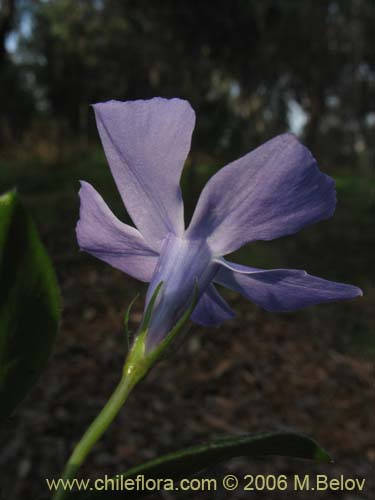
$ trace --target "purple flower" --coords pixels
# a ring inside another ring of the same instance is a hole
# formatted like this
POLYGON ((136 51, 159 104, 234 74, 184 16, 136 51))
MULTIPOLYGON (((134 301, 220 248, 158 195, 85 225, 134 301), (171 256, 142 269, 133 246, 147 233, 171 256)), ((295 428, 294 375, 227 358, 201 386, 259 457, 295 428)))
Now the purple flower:
POLYGON ((304 271, 283 269, 267 270, 248 267, 226 261, 223 256, 238 249, 244 244, 258 240, 268 240, 294 233, 306 226, 332 216, 336 201, 334 181, 320 171, 311 153, 291 134, 280 135, 223 168, 210 179, 201 194, 189 227, 185 231, 183 203, 179 184, 183 166, 189 151, 196 115, 187 100, 154 98, 146 101, 121 102, 111 101, 94 105, 98 129, 112 173, 123 201, 137 229, 120 222, 90 184, 82 181, 80 190, 81 206, 76 235, 81 249, 138 279, 150 283, 146 301, 146 307, 158 283, 164 282, 155 304, 147 337, 148 347, 153 347, 165 337, 190 304, 197 284, 199 300, 191 317, 194 322, 207 326, 217 326, 235 314, 216 290, 216 283, 237 291, 268 311, 290 311, 314 304, 352 298, 362 294, 361 290, 354 286, 328 281, 308 274, 304 271))

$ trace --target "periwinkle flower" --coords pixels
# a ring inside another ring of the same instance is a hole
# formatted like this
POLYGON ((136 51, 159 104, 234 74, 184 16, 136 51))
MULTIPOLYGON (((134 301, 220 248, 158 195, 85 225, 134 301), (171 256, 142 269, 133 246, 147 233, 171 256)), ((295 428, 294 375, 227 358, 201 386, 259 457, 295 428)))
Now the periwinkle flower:
POLYGON ((255 240, 269 240, 296 232, 304 227, 332 216, 336 202, 334 180, 320 171, 311 153, 291 134, 280 135, 218 171, 207 183, 201 194, 189 227, 185 231, 182 195, 179 184, 183 165, 190 149, 191 137, 195 122, 195 113, 186 100, 154 98, 150 100, 125 102, 111 101, 94 105, 97 124, 108 162, 122 199, 137 229, 123 223, 114 216, 101 197, 90 184, 82 181, 80 190, 81 206, 77 234, 80 248, 137 279, 150 283, 146 301, 146 307, 157 286, 163 283, 156 300, 148 330, 147 349, 153 348, 165 337, 189 306, 197 287, 199 299, 190 319, 201 325, 217 326, 235 314, 217 291, 215 283, 236 291, 268 311, 292 311, 314 304, 352 298, 363 294, 356 286, 328 281, 308 274, 304 271, 289 269, 264 270, 228 262, 223 256, 255 240))

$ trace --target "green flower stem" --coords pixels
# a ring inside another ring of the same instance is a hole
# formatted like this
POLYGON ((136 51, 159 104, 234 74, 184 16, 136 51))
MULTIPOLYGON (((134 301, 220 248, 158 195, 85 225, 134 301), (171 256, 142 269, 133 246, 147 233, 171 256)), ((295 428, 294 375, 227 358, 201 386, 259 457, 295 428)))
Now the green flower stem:
MULTIPOLYGON (((93 447, 101 437, 114 419, 127 399, 130 393, 136 384, 141 381, 156 362, 162 357, 169 346, 176 336, 182 329, 189 318, 196 304, 198 295, 198 289, 196 285, 191 303, 183 315, 165 338, 156 346, 152 349, 146 350, 146 343, 148 332, 148 328, 155 301, 163 283, 161 282, 156 288, 145 313, 143 321, 139 333, 136 337, 127 357, 120 382, 105 406, 89 427, 75 448, 70 458, 67 463, 62 476, 63 480, 73 480, 76 476, 77 471, 83 463, 93 447)), ((65 500, 68 490, 64 489, 60 486, 54 495, 52 500, 65 500)), ((125 319, 125 325, 127 329, 129 311, 126 312, 125 319)))
MULTIPOLYGON (((105 406, 86 431, 81 439, 73 451, 67 463, 62 476, 62 480, 71 480, 75 478, 77 471, 83 463, 93 447, 101 437, 114 419, 127 399, 134 386, 142 379, 150 368, 152 364, 144 352, 144 336, 146 332, 143 332, 136 340, 129 354, 123 370, 123 375, 118 385, 105 406)), ((53 497, 53 500, 63 500, 69 492, 60 487, 53 497)))

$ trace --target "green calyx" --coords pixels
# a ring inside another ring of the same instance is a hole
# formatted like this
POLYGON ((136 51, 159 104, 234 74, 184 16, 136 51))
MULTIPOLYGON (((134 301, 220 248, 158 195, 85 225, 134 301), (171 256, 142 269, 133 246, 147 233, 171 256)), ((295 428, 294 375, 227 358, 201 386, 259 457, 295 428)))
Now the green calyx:
POLYGON ((149 331, 149 326, 155 303, 164 283, 162 281, 155 289, 147 308, 144 317, 139 333, 136 337, 127 357, 124 367, 124 376, 127 376, 138 381, 142 379, 153 365, 163 356, 172 342, 185 325, 194 309, 198 299, 198 284, 195 285, 194 294, 192 299, 184 314, 164 339, 152 349, 147 349, 147 339, 149 331))

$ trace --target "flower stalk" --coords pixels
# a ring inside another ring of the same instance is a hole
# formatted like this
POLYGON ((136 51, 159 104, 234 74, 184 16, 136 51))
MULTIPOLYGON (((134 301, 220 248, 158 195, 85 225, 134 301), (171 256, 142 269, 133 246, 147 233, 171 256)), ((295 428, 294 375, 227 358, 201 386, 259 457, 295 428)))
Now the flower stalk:
MULTIPOLYGON (((193 299, 182 317, 161 343, 151 350, 147 349, 146 341, 149 331, 149 325, 156 299, 162 287, 162 281, 156 288, 144 315, 140 330, 126 358, 121 379, 108 401, 99 414, 88 428, 74 449, 66 465, 62 475, 63 482, 74 479, 78 470, 84 462, 94 446, 110 425, 128 398, 134 387, 143 379, 153 366, 163 355, 175 337, 182 329, 189 318, 197 302, 198 292, 198 286, 195 287, 193 299)), ((67 491, 61 484, 53 497, 53 500, 62 500, 66 498, 67 491)))
MULTIPOLYGON (((67 463, 62 476, 62 480, 70 480, 75 478, 77 471, 84 462, 93 447, 101 437, 112 422, 126 401, 133 388, 144 376, 148 369, 146 363, 140 361, 135 364, 133 348, 124 367, 123 373, 119 383, 108 401, 99 414, 88 428, 74 449, 67 463)), ((60 486, 52 500, 63 500, 66 496, 66 491, 60 486)), ((138 352, 136 357, 138 359, 138 352)))

